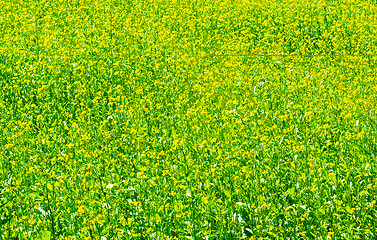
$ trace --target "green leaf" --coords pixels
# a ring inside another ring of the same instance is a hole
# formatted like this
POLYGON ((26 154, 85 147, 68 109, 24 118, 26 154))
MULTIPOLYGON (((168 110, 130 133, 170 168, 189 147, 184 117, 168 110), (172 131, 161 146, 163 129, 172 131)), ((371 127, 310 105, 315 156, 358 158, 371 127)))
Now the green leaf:
POLYGON ((41 235, 36 239, 38 240, 50 240, 51 238, 51 232, 47 230, 43 230, 45 231, 42 231, 41 235))
POLYGON ((17 179, 16 180, 16 184, 17 186, 21 185, 23 179, 20 177, 17 179))
POLYGON ((179 200, 174 204, 174 208, 176 212, 180 212, 183 208, 183 205, 181 200, 179 200))
POLYGON ((43 232, 42 239, 43 240, 50 240, 51 238, 51 232, 46 230, 43 232))
POLYGON ((39 194, 35 192, 31 192, 27 195, 30 197, 34 198, 39 197, 39 194))
POLYGON ((346 206, 346 211, 351 214, 353 214, 353 210, 352 209, 350 206, 346 206))
POLYGON ((32 191, 28 193, 26 193, 29 197, 34 199, 36 201, 40 201, 42 197, 40 194, 40 193, 32 191))
POLYGON ((202 195, 201 200, 204 204, 208 204, 208 198, 204 196, 203 197, 202 195))
POLYGON ((287 191, 288 194, 292 196, 294 196, 295 189, 293 188, 289 188, 287 191))
POLYGON ((49 183, 48 182, 47 187, 49 191, 53 191, 53 185, 49 183))
POLYGON ((225 189, 224 192, 224 193, 229 199, 231 196, 231 195, 230 191, 225 189))

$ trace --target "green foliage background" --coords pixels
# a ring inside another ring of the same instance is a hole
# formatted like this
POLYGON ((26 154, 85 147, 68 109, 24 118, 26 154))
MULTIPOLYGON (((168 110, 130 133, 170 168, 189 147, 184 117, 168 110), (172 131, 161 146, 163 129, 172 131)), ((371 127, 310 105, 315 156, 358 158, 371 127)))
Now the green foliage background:
POLYGON ((169 1, 20 1, 2 0, 0 4, 0 157, 0 239, 311 239, 376 239, 376 90, 376 57, 210 57, 209 54, 377 54, 376 4, 371 1, 169 1))

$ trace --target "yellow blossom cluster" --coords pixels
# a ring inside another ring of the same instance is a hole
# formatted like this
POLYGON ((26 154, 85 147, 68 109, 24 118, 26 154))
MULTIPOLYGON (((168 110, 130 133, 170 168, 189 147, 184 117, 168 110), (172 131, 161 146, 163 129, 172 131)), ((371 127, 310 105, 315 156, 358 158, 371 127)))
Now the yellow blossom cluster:
POLYGON ((0 5, 0 165, 0 239, 259 239, 377 239, 377 160, 377 99, 376 56, 350 56, 377 53, 377 3, 370 0, 313 1, 241 0, 186 0, 158 1, 136 0, 53 0, 49 1, 1 0, 0 5), (212 56, 231 54, 252 55, 269 54, 296 56, 212 56), (330 54, 347 56, 317 56, 330 54))

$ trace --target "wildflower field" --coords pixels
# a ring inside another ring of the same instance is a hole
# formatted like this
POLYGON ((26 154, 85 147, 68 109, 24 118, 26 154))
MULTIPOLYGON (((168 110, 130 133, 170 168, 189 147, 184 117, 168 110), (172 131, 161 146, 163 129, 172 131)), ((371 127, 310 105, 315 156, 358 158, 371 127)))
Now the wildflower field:
POLYGON ((0 240, 32 239, 45 240, 71 239, 377 239, 377 142, 377 97, 377 56, 210 56, 225 54, 377 54, 377 2, 369 0, 314 1, 242 0, 174 0, 170 1, 116 0, 0 0, 0 156, 0 240))

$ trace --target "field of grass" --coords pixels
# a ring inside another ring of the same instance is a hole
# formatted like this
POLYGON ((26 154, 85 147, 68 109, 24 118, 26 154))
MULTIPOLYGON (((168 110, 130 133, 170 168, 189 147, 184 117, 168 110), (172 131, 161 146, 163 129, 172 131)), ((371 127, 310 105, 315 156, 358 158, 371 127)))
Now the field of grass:
POLYGON ((42 1, 0 0, 0 156, 0 240, 30 239, 47 240, 71 239, 377 239, 377 76, 377 57, 328 56, 304 57, 283 57, 207 56, 217 54, 377 54, 377 5, 376 1, 222 0, 173 1, 113 0, 46 0, 42 1))

